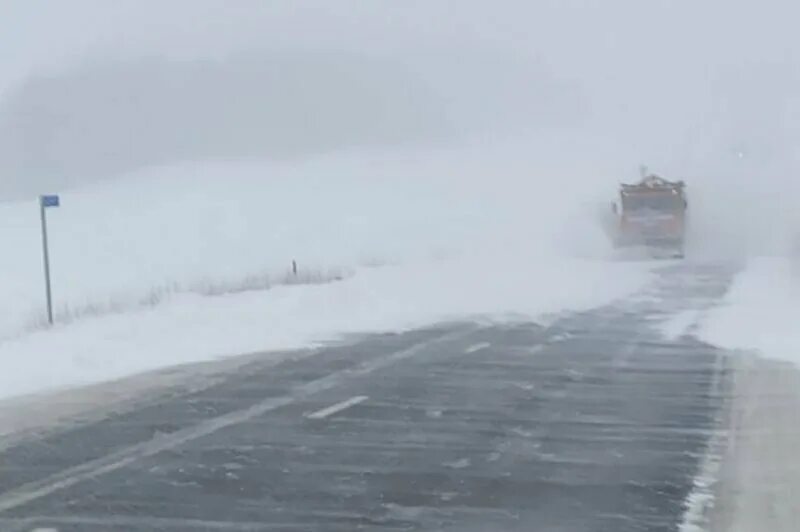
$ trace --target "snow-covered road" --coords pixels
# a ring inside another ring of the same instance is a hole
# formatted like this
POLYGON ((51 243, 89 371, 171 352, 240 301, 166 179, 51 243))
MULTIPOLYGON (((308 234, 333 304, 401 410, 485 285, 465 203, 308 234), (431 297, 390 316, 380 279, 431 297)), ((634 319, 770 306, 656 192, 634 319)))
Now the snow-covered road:
POLYGON ((320 530, 530 530, 533 525, 576 531, 674 530, 680 525, 710 525, 707 501, 715 499, 717 477, 698 482, 720 450, 709 444, 726 429, 731 374, 728 354, 689 335, 664 335, 663 324, 689 308, 706 307, 724 295, 734 270, 720 266, 681 264, 661 269, 655 282, 631 297, 594 309, 568 313, 546 326, 526 322, 445 324, 396 334, 382 334, 295 353, 252 355, 239 365, 228 361, 216 373, 206 368, 193 388, 180 376, 155 383, 156 391, 122 398, 121 406, 62 424, 47 432, 11 440, 2 453, 5 474, 0 478, 0 522, 7 531, 53 526, 61 532, 104 530, 120 526, 132 530, 237 530, 294 528, 320 530))

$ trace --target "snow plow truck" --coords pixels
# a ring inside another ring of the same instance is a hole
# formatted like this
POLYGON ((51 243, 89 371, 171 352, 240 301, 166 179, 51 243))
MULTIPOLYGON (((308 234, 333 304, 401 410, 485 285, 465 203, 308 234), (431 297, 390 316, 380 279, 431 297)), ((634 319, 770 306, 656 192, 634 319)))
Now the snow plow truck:
POLYGON ((669 181, 654 174, 649 174, 643 169, 641 182, 633 184, 620 184, 619 201, 613 204, 616 228, 614 241, 616 249, 639 249, 654 257, 664 257, 683 258, 685 253, 686 216, 688 205, 684 181, 669 181))

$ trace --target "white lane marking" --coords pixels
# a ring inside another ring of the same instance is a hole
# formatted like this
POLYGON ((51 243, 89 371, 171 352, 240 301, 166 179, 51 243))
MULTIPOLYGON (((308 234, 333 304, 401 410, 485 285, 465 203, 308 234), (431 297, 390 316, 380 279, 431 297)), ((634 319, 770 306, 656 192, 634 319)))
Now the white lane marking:
MULTIPOLYGON (((54 516, 48 515, 37 518, 59 523, 59 526, 69 526, 74 530, 116 530, 120 528, 142 530, 156 530, 164 532, 168 530, 193 530, 235 532, 261 532, 265 530, 263 522, 235 522, 237 523, 181 518, 160 518, 156 517, 112 515, 99 517, 79 515, 60 515, 54 516)), ((6 531, 13 526, 12 530, 17 530, 27 532, 59 532, 59 528, 29 528, 19 527, 20 523, 32 522, 34 518, 19 518, 17 519, 0 519, 0 530, 6 531)))
POLYGON ((484 343, 478 343, 473 345, 466 348, 464 352, 468 354, 477 352, 478 351, 485 349, 491 346, 491 344, 487 342, 482 342, 484 343))
MULTIPOLYGON (((720 477, 724 450, 727 443, 728 431, 722 428, 724 421, 721 413, 717 413, 715 421, 715 428, 707 444, 700 462, 700 467, 695 476, 692 489, 684 502, 684 513, 678 532, 691 532, 707 529, 709 516, 716 500, 717 493, 716 484, 720 477)), ((715 360, 714 372, 712 378, 711 391, 714 396, 723 393, 721 380, 725 367, 725 359, 722 354, 718 354, 715 360)))
POLYGON ((324 377, 295 387, 289 395, 266 399, 247 408, 232 412, 168 434, 161 434, 148 441, 138 443, 105 456, 67 469, 42 480, 36 481, 0 495, 0 514, 81 483, 121 469, 143 458, 152 456, 249 420, 284 406, 306 399, 314 394, 334 388, 348 378, 364 376, 417 355, 428 347, 462 337, 473 332, 474 328, 470 327, 442 335, 385 356, 367 361, 353 368, 341 370, 324 377))
POLYGON ((307 415, 306 417, 310 419, 323 419, 352 407, 367 400, 369 396, 356 396, 341 402, 307 415))

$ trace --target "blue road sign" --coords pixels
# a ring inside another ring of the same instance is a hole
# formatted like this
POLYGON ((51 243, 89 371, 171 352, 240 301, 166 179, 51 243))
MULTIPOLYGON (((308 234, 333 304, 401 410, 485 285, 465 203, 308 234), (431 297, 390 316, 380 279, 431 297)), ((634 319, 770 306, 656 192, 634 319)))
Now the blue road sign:
POLYGON ((57 195, 44 195, 40 197, 42 207, 48 208, 53 207, 60 207, 60 197, 57 195))

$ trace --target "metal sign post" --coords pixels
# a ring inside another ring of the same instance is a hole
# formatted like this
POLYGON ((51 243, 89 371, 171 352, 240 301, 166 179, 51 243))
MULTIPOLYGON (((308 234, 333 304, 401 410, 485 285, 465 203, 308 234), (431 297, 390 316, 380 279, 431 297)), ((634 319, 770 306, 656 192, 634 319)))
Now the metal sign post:
POLYGON ((52 292, 50 269, 49 249, 48 238, 46 210, 49 208, 56 208, 60 206, 60 197, 56 195, 42 195, 40 198, 40 210, 44 268, 47 305, 48 324, 53 325, 54 321, 53 315, 52 292))

